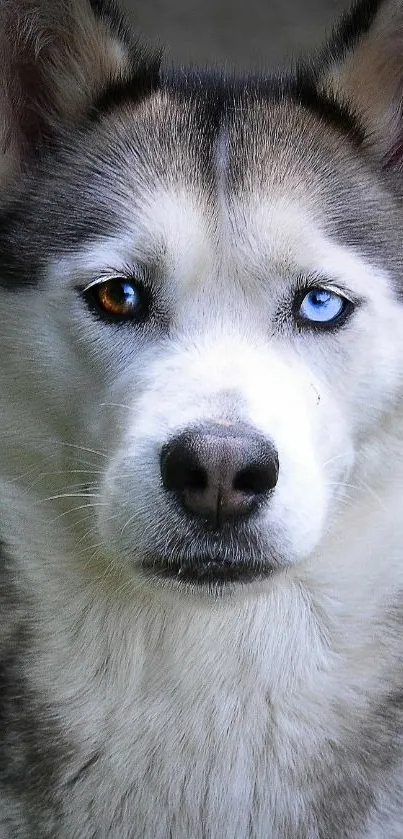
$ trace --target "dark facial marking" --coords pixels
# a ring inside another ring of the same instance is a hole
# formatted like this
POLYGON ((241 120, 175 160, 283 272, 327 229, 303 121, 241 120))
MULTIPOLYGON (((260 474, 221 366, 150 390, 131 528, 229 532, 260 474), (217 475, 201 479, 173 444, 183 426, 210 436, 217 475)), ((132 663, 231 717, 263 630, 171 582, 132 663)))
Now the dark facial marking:
POLYGON ((352 9, 346 11, 341 20, 335 29, 333 35, 321 53, 320 62, 322 68, 326 67, 336 61, 343 59, 346 54, 355 47, 361 38, 371 27, 377 14, 385 0, 358 0, 352 9))
POLYGON ((89 0, 91 8, 95 16, 107 23, 118 40, 131 47, 132 41, 130 35, 123 22, 121 13, 114 1, 115 0, 89 0))
POLYGON ((134 69, 133 75, 123 83, 119 82, 114 83, 104 89, 100 95, 90 107, 88 115, 89 119, 95 122, 101 118, 103 114, 109 113, 127 103, 137 106, 145 99, 160 88, 160 75, 161 53, 148 53, 138 48, 132 58, 134 69))

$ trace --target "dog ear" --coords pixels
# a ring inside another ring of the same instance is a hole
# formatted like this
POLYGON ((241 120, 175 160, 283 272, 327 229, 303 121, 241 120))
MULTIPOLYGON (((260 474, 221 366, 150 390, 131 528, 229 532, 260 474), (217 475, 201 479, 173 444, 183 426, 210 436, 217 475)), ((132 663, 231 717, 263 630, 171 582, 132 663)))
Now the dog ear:
POLYGON ((112 0, 0 0, 0 181, 19 168, 45 143, 51 142, 62 126, 79 119, 108 86, 118 84, 132 77, 136 70, 135 50, 112 0))
POLYGON ((360 0, 345 17, 324 52, 319 72, 319 87, 322 92, 343 103, 356 118, 362 129, 365 146, 375 153, 384 165, 397 165, 403 161, 403 0, 360 0))

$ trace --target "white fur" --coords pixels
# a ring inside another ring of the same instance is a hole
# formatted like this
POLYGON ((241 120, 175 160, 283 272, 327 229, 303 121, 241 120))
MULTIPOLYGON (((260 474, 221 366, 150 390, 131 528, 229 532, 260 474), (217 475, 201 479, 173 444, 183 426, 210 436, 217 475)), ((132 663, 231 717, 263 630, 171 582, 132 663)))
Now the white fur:
MULTIPOLYGON (((77 764, 95 751, 102 754, 94 769, 63 801, 63 839, 90 836, 94 817, 102 836, 142 837, 199 836, 217 837, 281 836, 283 814, 295 812, 295 830, 302 815, 309 825, 312 789, 303 788, 304 769, 329 740, 349 733, 399 651, 390 637, 387 662, 381 658, 386 635, 378 633, 386 605, 403 581, 399 495, 403 472, 399 451, 402 380, 402 316, 385 277, 345 248, 335 245, 297 208, 255 214, 244 204, 236 211, 249 222, 251 249, 259 236, 266 274, 246 299, 242 267, 247 259, 246 246, 227 263, 219 259, 202 216, 190 215, 179 197, 174 211, 154 217, 154 229, 174 244, 170 258, 170 288, 178 272, 176 307, 181 316, 175 336, 155 346, 111 339, 109 328, 92 321, 65 281, 81 272, 84 280, 132 261, 128 235, 54 266, 43 290, 5 298, 1 316, 2 472, 1 502, 4 537, 21 566, 22 584, 35 605, 36 654, 30 665, 30 683, 49 698, 62 729, 77 751, 77 764), (138 567, 144 549, 152 545, 165 499, 158 479, 158 452, 169 436, 201 420, 225 421, 229 417, 250 423, 275 442, 280 460, 279 484, 261 522, 289 566, 272 577, 214 601, 208 593, 179 592, 144 579, 138 567), (335 336, 274 336, 271 318, 279 300, 289 292, 276 267, 282 263, 327 276, 366 299, 353 324, 335 336), (93 495, 75 498, 75 483, 94 480, 93 495), (238 277, 238 291, 228 294, 224 277, 238 277), (27 356, 21 358, 20 335, 29 336, 27 356), (193 286, 194 266, 198 265, 198 286, 193 286), (94 799, 96 818, 86 807, 94 799), (188 272, 185 262, 192 241, 188 272)), ((391 821, 388 837, 399 837, 391 821)))
POLYGON ((386 50, 392 22, 402 19, 398 0, 386 0, 368 31, 365 14, 358 48, 328 59, 318 70, 318 86, 346 99, 361 116, 365 143, 333 102, 306 102, 280 81, 278 98, 249 82, 238 92, 223 80, 224 107, 207 77, 189 76, 189 95, 154 72, 137 101, 134 90, 86 121, 88 106, 112 83, 134 78, 143 64, 107 5, 43 0, 0 0, 3 87, 0 108, 5 128, 2 184, 30 169, 1 218, 0 337, 0 569, 3 632, 0 637, 1 709, 8 720, 0 739, 6 755, 0 770, 0 839, 358 839, 403 839, 403 776, 401 610, 403 584, 401 494, 402 481, 403 309, 395 288, 401 277, 400 202, 395 182, 380 169, 379 156, 396 155, 395 103, 401 86, 399 38, 386 50), (142 560, 185 548, 192 536, 161 480, 160 449, 174 436, 200 423, 246 424, 272 444, 279 456, 278 484, 251 524, 250 533, 276 570, 250 583, 199 587, 145 573, 142 560), (135 275, 141 265, 149 271, 155 300, 154 319, 142 326, 102 322, 86 306, 84 290, 110 276, 135 275), (320 332, 297 327, 294 308, 297 290, 308 281, 333 289, 355 302, 355 312, 343 328, 320 332), (37 167, 30 155, 43 140, 56 142, 37 167))

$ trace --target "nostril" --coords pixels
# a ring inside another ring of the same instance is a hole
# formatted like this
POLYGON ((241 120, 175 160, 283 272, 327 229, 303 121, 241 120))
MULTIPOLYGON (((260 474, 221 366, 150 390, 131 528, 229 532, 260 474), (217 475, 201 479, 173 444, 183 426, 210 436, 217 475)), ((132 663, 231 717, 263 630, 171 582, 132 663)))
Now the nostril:
POLYGON ((259 468, 253 467, 243 469, 237 473, 233 482, 233 489, 246 494, 253 494, 260 493, 265 491, 263 477, 259 468))
POLYGON ((208 486, 208 477, 206 469, 199 467, 190 467, 187 472, 186 479, 186 484, 187 488, 192 490, 199 491, 205 491, 208 486))
POLYGON ((237 472, 233 481, 233 489, 244 494, 253 496, 264 495, 275 487, 278 479, 278 462, 274 460, 269 464, 262 465, 260 464, 251 464, 237 472))
POLYGON ((163 485, 165 489, 175 491, 181 493, 185 490, 189 490, 202 492, 207 488, 208 482, 208 474, 206 469, 199 463, 195 453, 190 446, 175 444, 164 446, 161 453, 160 468, 163 485))

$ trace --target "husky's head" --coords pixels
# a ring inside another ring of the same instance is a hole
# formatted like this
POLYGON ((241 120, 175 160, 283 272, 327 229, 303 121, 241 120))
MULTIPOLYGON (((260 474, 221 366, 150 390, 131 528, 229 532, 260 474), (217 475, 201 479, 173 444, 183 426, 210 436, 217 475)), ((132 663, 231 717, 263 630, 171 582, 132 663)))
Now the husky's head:
POLYGON ((360 3, 316 63, 284 78, 238 80, 195 73, 170 75, 136 52, 111 6, 103 2, 0 0, 2 90, 0 97, 4 156, 2 166, 4 204, 0 222, 1 467, 13 479, 29 472, 32 486, 53 487, 49 474, 63 474, 59 496, 74 495, 72 473, 78 469, 90 524, 101 562, 118 564, 130 575, 212 586, 260 578, 312 554, 329 532, 343 528, 344 511, 356 503, 362 485, 376 492, 396 467, 397 415, 403 392, 403 313, 399 298, 402 268, 402 183, 403 3, 397 0, 360 3), (353 494, 346 504, 345 487, 350 484, 353 494))

